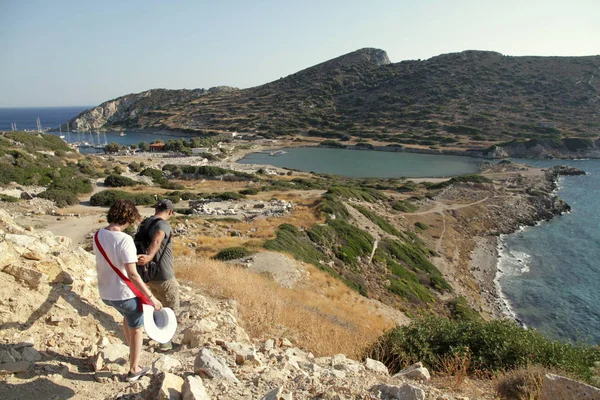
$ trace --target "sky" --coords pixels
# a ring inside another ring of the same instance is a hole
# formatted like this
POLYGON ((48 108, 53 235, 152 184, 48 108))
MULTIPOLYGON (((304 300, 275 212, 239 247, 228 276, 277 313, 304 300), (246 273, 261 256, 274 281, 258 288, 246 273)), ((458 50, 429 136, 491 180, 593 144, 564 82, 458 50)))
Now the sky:
POLYGON ((304 0, 220 0, 117 0, 90 1, 86 0, 0 0, 0 107, 63 106, 91 106, 113 98, 154 88, 206 88, 223 85, 245 88, 261 85, 330 59, 364 47, 384 49, 392 62, 414 59, 426 59, 440 54, 468 50, 494 50, 506 55, 575 56, 600 54, 600 0, 304 0))

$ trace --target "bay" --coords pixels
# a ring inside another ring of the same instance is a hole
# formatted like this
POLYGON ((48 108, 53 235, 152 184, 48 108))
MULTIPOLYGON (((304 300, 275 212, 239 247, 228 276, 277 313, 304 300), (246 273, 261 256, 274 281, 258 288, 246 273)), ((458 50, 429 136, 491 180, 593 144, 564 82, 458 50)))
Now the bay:
POLYGON ((477 158, 445 155, 436 155, 396 152, 390 152, 366 150, 358 150, 336 149, 316 147, 298 147, 282 149, 287 153, 279 156, 272 155, 268 152, 251 153, 237 162, 245 164, 263 164, 312 172, 330 174, 356 178, 376 177, 381 178, 394 178, 405 177, 409 178, 432 177, 447 177, 479 172, 479 164, 489 160, 477 158))

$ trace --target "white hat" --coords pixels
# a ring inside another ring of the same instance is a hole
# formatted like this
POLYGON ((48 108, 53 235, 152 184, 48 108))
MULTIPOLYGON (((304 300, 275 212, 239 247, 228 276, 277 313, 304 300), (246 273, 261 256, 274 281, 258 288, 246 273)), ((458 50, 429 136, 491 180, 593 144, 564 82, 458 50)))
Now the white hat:
POLYGON ((160 310, 155 310, 153 306, 144 304, 143 307, 143 311, 144 329, 149 337, 159 343, 168 343, 173 337, 177 328, 177 322, 175 314, 171 308, 164 307, 160 310))

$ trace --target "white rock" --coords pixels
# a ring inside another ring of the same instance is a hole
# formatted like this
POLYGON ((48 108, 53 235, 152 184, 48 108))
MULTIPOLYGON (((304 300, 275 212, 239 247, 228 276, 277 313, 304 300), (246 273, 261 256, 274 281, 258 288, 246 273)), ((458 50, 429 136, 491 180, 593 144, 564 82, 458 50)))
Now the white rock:
POLYGON ((12 234, 5 234, 5 240, 10 243, 14 245, 16 249, 19 253, 23 253, 28 247, 37 241, 36 237, 26 235, 12 234))
POLYGON ((564 400, 569 400, 573 399, 584 400, 600 400, 600 389, 568 378, 552 374, 546 374, 543 379, 541 391, 541 399, 564 400))
POLYGON ((182 342, 183 344, 187 344, 191 347, 198 347, 204 343, 205 339, 205 334, 210 333, 216 330, 218 326, 214 321, 205 318, 195 322, 194 325, 186 329, 183 333, 184 336, 182 342))
POLYGON ((236 358, 236 364, 240 365, 244 365, 247 361, 257 366, 263 365, 257 354, 253 345, 248 343, 249 344, 241 344, 237 342, 226 342, 226 347, 234 353, 236 358))
POLYGON ((202 377, 205 377, 213 379, 224 379, 235 382, 238 382, 238 380, 226 363, 216 357, 209 348, 203 348, 198 354, 194 363, 194 372, 202 377))
POLYGON ((365 361, 364 365, 367 370, 385 375, 389 375, 389 371, 387 367, 382 362, 368 358, 365 361))
POLYGON ((421 362, 418 362, 402 370, 393 376, 393 378, 408 378, 422 382, 426 382, 430 380, 430 375, 429 371, 425 368, 421 362))
POLYGON ((187 376, 183 386, 183 400, 210 400, 210 396, 208 394, 201 378, 194 376, 187 376))
POLYGON ((25 361, 32 363, 41 360, 42 357, 40 353, 32 347, 26 347, 21 351, 22 359, 25 361))
POLYGON ((15 359, 8 351, 4 350, 0 350, 0 364, 7 363, 12 363, 16 361, 15 359))
POLYGON ((275 345, 275 341, 272 339, 268 339, 264 344, 262 349, 264 352, 268 352, 268 351, 273 349, 275 345))
POLYGON ((104 347, 103 354, 106 362, 116 362, 121 359, 127 360, 129 356, 129 347, 121 343, 117 343, 115 344, 110 344, 104 347))
POLYGON ((383 385, 377 385, 371 388, 371 391, 378 391, 394 399, 409 400, 425 400, 426 396, 424 391, 417 387, 410 384, 405 384, 401 386, 397 386, 387 385, 381 384, 383 385))
POLYGON ((262 400, 292 400, 292 395, 291 393, 285 394, 282 386, 279 387, 269 392, 264 396, 263 395, 262 400))
POLYGON ((171 372, 171 370, 181 367, 181 362, 175 358, 165 355, 163 355, 154 362, 153 363, 154 374, 161 372, 171 372))
POLYGON ((165 373, 162 381, 158 396, 158 400, 180 400, 182 395, 182 390, 184 383, 184 379, 176 375, 169 373, 165 373))

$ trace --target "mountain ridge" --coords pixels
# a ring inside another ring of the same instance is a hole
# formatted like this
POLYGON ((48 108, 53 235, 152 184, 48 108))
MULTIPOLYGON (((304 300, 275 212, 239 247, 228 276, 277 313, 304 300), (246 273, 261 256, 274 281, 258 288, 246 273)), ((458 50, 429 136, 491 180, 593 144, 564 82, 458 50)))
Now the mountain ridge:
POLYGON ((475 142, 480 147, 514 140, 545 139, 559 139, 573 137, 596 138, 600 130, 600 81, 595 77, 600 74, 600 56, 568 57, 506 56, 496 52, 472 50, 443 54, 424 60, 409 60, 391 63, 384 50, 365 48, 332 59, 263 85, 245 89, 222 87, 215 89, 173 90, 156 89, 111 100, 81 114, 69 122, 74 129, 127 128, 178 130, 200 135, 227 131, 254 132, 270 137, 307 135, 321 137, 367 139, 396 144, 472 148, 475 142))

